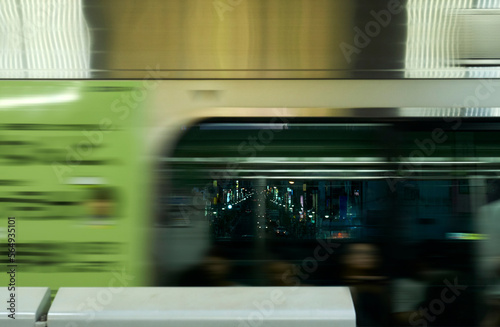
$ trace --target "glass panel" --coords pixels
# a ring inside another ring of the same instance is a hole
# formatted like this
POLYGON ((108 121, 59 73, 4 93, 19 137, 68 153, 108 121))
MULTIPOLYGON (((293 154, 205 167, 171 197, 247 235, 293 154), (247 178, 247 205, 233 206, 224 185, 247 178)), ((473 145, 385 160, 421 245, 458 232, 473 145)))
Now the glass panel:
POLYGON ((500 125, 493 121, 451 120, 447 121, 392 121, 332 123, 284 122, 279 124, 257 123, 218 123, 200 124, 188 130, 178 143, 175 151, 164 158, 161 173, 163 178, 159 229, 172 236, 165 243, 168 248, 166 280, 162 285, 345 285, 351 287, 359 326, 475 326, 482 323, 493 326, 497 318, 500 253, 499 237, 500 185, 498 177, 500 153, 498 144, 500 125))

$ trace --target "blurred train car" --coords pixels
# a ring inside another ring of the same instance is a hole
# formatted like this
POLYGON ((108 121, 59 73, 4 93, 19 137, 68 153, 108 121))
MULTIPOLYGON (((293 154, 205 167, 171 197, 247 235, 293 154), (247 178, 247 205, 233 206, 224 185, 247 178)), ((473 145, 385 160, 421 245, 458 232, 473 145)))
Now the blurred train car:
MULTIPOLYGON (((0 238, 10 246, 2 251, 1 263, 15 266, 17 286, 50 286, 54 293, 61 286, 196 286, 351 285, 359 325, 497 325, 500 276, 499 228, 500 116, 500 57, 493 31, 498 26, 500 3, 493 1, 429 1, 243 0, 239 1, 165 0, 43 1, 9 0, 1 2, 0 105, 0 216, 0 238)), ((2 275, 1 284, 9 285, 6 273, 2 275)))

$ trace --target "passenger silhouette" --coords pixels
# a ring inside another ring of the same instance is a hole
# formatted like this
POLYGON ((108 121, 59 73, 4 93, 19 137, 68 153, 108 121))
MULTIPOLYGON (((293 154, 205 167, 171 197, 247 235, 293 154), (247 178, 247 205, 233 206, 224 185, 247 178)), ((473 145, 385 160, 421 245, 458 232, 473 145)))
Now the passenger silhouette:
POLYGON ((390 309, 388 293, 387 277, 382 274, 381 256, 379 247, 371 243, 353 243, 346 246, 346 251, 342 257, 341 262, 342 266, 340 276, 344 284, 350 287, 356 312, 356 318, 357 326, 387 326, 390 320, 389 317, 390 309))
POLYGON ((236 286, 237 284, 229 280, 230 275, 232 270, 232 266, 231 262, 223 252, 223 251, 217 248, 212 248, 199 264, 183 273, 181 275, 179 279, 179 286, 236 286))

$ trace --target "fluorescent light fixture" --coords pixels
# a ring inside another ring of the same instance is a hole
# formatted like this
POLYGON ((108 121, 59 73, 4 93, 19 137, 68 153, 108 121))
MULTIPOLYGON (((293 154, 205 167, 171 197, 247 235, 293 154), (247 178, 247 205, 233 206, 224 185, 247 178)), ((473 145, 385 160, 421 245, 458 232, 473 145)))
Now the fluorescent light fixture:
POLYGON ((8 98, 0 99, 0 108, 13 108, 23 106, 30 106, 44 104, 53 104, 71 102, 78 100, 80 97, 79 93, 75 92, 69 93, 64 93, 49 95, 45 95, 26 97, 20 97, 8 98))
POLYGON ((5 78, 90 78, 91 41, 91 34, 85 18, 83 0, 67 0, 63 1, 49 0, 40 1, 26 0, 6 0, 0 2, 2 21, 9 22, 0 28, 0 34, 2 38, 0 45, 0 77, 5 78))

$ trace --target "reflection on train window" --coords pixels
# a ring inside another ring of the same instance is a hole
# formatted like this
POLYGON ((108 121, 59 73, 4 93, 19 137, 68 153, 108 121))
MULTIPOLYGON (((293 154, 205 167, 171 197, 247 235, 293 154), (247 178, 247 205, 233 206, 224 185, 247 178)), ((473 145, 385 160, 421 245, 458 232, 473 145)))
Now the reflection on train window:
POLYGON ((214 240, 263 238, 270 239, 347 239, 374 236, 381 231, 385 219, 381 213, 386 205, 384 196, 389 192, 385 182, 381 181, 362 182, 358 181, 312 180, 272 180, 263 188, 251 180, 228 180, 223 183, 214 181, 214 193, 210 196, 211 204, 206 216, 211 228, 211 234, 214 240))
POLYGON ((211 122, 198 124, 185 131, 173 150, 164 156, 159 170, 160 182, 157 248, 162 250, 154 254, 159 285, 212 286, 237 285, 342 285, 351 287, 359 326, 473 326, 478 325, 497 326, 500 294, 500 228, 500 185, 498 175, 500 168, 499 123, 477 121, 429 120, 425 124, 409 121, 331 122, 311 122, 282 119, 278 122, 211 122))
MULTIPOLYGON (((300 181, 296 187, 294 181, 286 181, 279 183, 274 183, 266 188, 266 209, 264 222, 268 233, 276 237, 309 238, 347 238, 356 233, 356 227, 361 227, 360 214, 361 204, 359 194, 362 185, 357 183, 353 184, 349 181, 336 182, 310 181, 300 181)), ((265 227, 258 226, 259 230, 265 227)))

